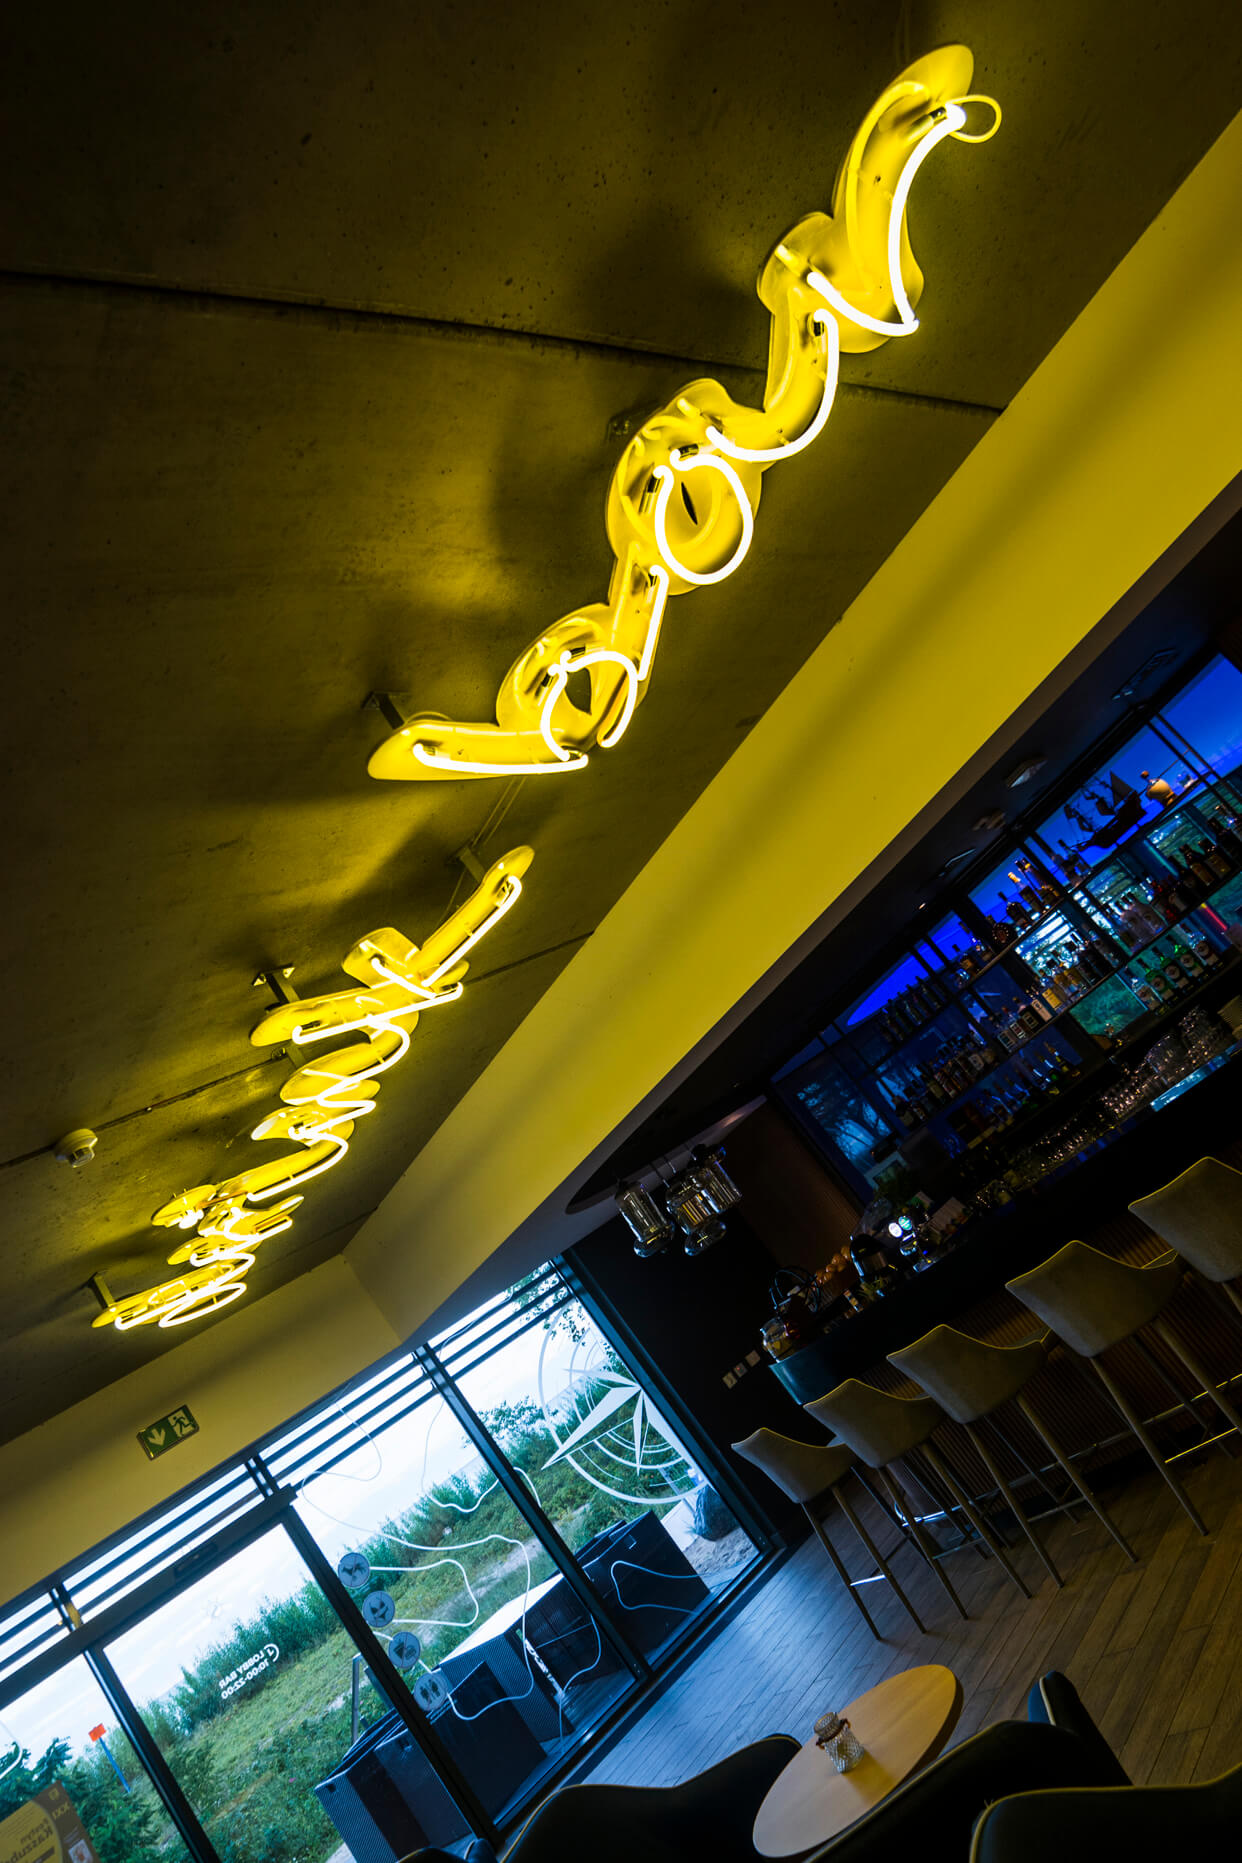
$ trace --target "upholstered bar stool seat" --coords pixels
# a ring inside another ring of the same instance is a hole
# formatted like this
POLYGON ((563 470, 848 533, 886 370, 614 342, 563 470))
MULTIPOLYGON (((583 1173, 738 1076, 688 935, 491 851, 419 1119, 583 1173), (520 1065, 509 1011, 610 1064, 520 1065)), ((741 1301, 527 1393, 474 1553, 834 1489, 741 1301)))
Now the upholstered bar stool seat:
POLYGON ((1242 1312, 1242 1292, 1232 1283, 1242 1275, 1242 1174, 1212 1156, 1199 1160, 1164 1187, 1130 1204, 1128 1209, 1177 1251, 1204 1279, 1222 1286, 1236 1307, 1242 1312))
POLYGON ((829 1537, 822 1516, 822 1505, 827 1495, 834 1498, 872 1559, 919 1630, 924 1631, 924 1625, 853 1508, 843 1484, 855 1466, 855 1456, 843 1446, 807 1444, 762 1427, 747 1438, 732 1445, 734 1452, 761 1469, 791 1500, 801 1506, 834 1567, 874 1636, 881 1636, 856 1588, 871 1579, 852 1580, 829 1537))
POLYGON ((1150 1325, 1220 1410, 1232 1427, 1242 1435, 1242 1418, 1204 1370, 1193 1350, 1172 1330, 1162 1316, 1177 1289, 1183 1270, 1180 1260, 1137 1267, 1124 1264, 1075 1239, 1036 1268, 1006 1284, 1009 1291, 1054 1330, 1064 1342, 1092 1365, 1107 1392, 1199 1532, 1207 1533, 1200 1516, 1111 1372, 1100 1362, 1100 1354, 1150 1325))
POLYGON ((1022 1594, 1031 1595, 972 1501, 930 1442, 933 1431, 946 1419, 942 1408, 929 1398, 903 1398, 881 1391, 858 1380, 849 1379, 821 1398, 803 1405, 809 1414, 831 1431, 861 1460, 879 1473, 917 1545, 962 1617, 967 1613, 939 1562, 918 1514, 894 1476, 892 1465, 918 1451, 969 1521, 981 1543, 989 1548, 1022 1594))
POLYGON ((994 1346, 975 1339, 947 1325, 939 1325, 911 1345, 889 1356, 889 1362, 919 1385, 941 1406, 947 1415, 965 1429, 1030 1543, 1058 1586, 1063 1582, 1053 1561, 1018 1500, 979 1425, 1009 1401, 1015 1401, 1064 1472, 1133 1563, 1135 1555, 1025 1396, 1025 1388, 1047 1360, 1049 1338, 1045 1334, 1016 1346, 994 1346))

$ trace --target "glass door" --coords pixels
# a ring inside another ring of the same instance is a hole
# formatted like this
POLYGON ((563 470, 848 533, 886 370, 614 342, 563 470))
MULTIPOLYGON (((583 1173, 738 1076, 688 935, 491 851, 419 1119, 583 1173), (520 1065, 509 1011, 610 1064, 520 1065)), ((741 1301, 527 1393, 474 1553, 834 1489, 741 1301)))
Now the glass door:
POLYGON ((279 1524, 107 1644, 106 1653, 223 1863, 352 1863, 383 1852, 379 1839, 398 1857, 423 1845, 446 1844, 468 1834, 464 1820, 376 1680, 367 1675, 354 1641, 279 1524))
MULTIPOLYGON (((441 1396, 429 1393, 392 1422, 364 1424, 346 1400, 337 1407, 347 1433, 320 1467, 300 1481, 297 1514, 377 1632, 437 1734, 494 1821, 502 1822, 587 1736, 590 1730, 633 1686, 633 1680, 531 1526, 508 1496, 441 1396)), ((542 1498, 544 1485, 528 1478, 531 1491, 542 1498)))

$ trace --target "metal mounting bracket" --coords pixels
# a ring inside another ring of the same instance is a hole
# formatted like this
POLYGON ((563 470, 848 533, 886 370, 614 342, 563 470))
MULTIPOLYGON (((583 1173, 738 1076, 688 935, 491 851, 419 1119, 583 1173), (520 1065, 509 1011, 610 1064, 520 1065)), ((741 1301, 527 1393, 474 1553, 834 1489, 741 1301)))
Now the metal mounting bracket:
POLYGON ((101 1310, 108 1311, 114 1308, 116 1304, 114 1298, 100 1274, 96 1273, 91 1275, 85 1285, 95 1296, 99 1303, 101 1310))
POLYGON ((266 987, 278 1005, 300 1000, 298 991, 288 982, 296 966, 288 965, 258 972, 253 978, 251 987, 257 989, 266 987))
POLYGON ((371 691, 363 702, 363 709, 372 709, 378 711, 388 724, 395 730, 401 730, 408 721, 391 694, 375 691, 371 691))
POLYGON ((481 881, 486 871, 474 850, 473 846, 468 841, 453 852, 446 864, 451 865, 455 863, 460 864, 470 878, 477 882, 481 881))

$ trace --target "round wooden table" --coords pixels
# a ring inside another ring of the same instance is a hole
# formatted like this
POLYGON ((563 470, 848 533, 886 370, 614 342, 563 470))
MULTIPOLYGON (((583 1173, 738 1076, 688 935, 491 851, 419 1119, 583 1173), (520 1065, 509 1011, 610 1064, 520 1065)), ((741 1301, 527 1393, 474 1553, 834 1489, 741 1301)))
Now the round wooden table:
POLYGON ((959 1718, 963 1701, 961 1686, 953 1672, 937 1664, 910 1669, 883 1682, 839 1710, 867 1751, 855 1768, 838 1774, 830 1756, 811 1738, 788 1763, 767 1793, 754 1822, 753 1843, 760 1855, 773 1858, 798 1856, 839 1834, 920 1767, 941 1753, 959 1718))

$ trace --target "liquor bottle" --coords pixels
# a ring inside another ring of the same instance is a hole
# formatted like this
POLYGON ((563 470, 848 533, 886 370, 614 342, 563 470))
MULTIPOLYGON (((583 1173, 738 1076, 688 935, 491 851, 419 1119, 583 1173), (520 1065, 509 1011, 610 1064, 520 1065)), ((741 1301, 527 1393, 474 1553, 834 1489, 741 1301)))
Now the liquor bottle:
POLYGON ((1087 966, 1095 981, 1104 981, 1111 977, 1114 967, 1098 933, 1084 938, 1082 950, 1087 966))
POLYGON ((1160 1006, 1160 999, 1152 983, 1136 965, 1134 972, 1122 972, 1122 976, 1144 1009, 1155 1012, 1160 1006))
POLYGON ((1204 974, 1204 966, 1192 949, 1183 941, 1179 939, 1174 945, 1173 950, 1176 958, 1189 982, 1193 984, 1201 980, 1204 974))
POLYGON ((1009 923, 1018 931, 1025 930, 1030 921, 1030 916, 1020 898, 1010 900, 1002 891, 999 895, 999 902, 1009 923))
POLYGON ((1057 986, 1055 973, 1050 973, 1045 966, 1038 974, 1040 978, 1042 998, 1051 1013, 1056 1014, 1068 1004, 1057 986))
POLYGON ((1172 950, 1164 959, 1162 965, 1163 973, 1171 985, 1175 994, 1179 994, 1189 986, 1189 980, 1177 957, 1176 952, 1172 950))
POLYGON ((1179 865, 1174 854, 1170 852, 1166 857, 1174 872, 1166 894, 1167 908, 1170 919, 1180 916, 1190 909, 1197 901, 1198 895, 1193 876, 1179 865))
POLYGON ((1199 849, 1188 842, 1183 845, 1181 850, 1183 857, 1201 888, 1203 896, 1214 889, 1218 877, 1199 849))
POLYGON ((1149 883, 1139 882, 1133 895, 1142 921, 1146 927, 1150 939, 1158 936, 1165 922, 1165 918, 1158 906, 1155 895, 1155 888, 1149 883))
POLYGON ((1095 953, 1103 968, 1105 977, 1111 976, 1126 959, 1127 953, 1117 939, 1106 928, 1102 927, 1094 933, 1092 941, 1095 953))
POLYGON ((1088 935, 1083 938, 1081 949, 1083 959, 1094 983, 1104 981, 1112 975, 1113 966, 1105 954, 1096 936, 1088 935))
POLYGON ((1190 945, 1206 972, 1214 970, 1223 962, 1221 955, 1200 927, 1191 922, 1187 925, 1187 937, 1190 945))
POLYGON ((1198 843, 1200 856, 1217 880, 1228 878, 1231 870, 1230 863, 1222 850, 1217 847, 1209 840, 1205 838, 1198 843))
POLYGON ((1146 930, 1135 896, 1131 894, 1123 897, 1117 909, 1117 919, 1120 937, 1130 954, 1135 951, 1146 941, 1146 930))
POLYGON ((1157 958, 1152 957, 1147 960, 1148 968, 1142 973, 1147 984, 1157 996, 1161 1005, 1166 1005, 1173 1001, 1176 993, 1171 982, 1165 975, 1157 958))
POLYGON ((1041 907, 1045 909, 1055 904, 1061 898, 1063 889, 1059 886, 1050 873, 1038 866, 1029 858, 1018 861, 1019 869, 1026 877, 1028 885, 1034 889, 1039 899, 1041 907))
POLYGON ((1028 915, 1028 920, 1032 921, 1042 916, 1044 909, 1044 904, 1036 887, 1032 886, 1022 874, 1009 871, 1007 877, 1017 890, 1017 895, 1028 915))
POLYGON ((1030 1036, 1038 1032, 1042 1025, 1042 1020, 1035 1009, 1033 1001, 1028 1001, 1019 1007, 1018 1018, 1025 1036, 1030 1036))
POLYGON ((1172 896, 1176 883, 1169 877, 1152 883, 1150 898, 1153 913, 1163 927, 1172 922, 1179 914, 1179 910, 1172 904, 1172 896))
POLYGON ((1071 883, 1088 871, 1088 864, 1077 850, 1071 847, 1062 839, 1058 839, 1057 846, 1060 851, 1062 866, 1071 883))

